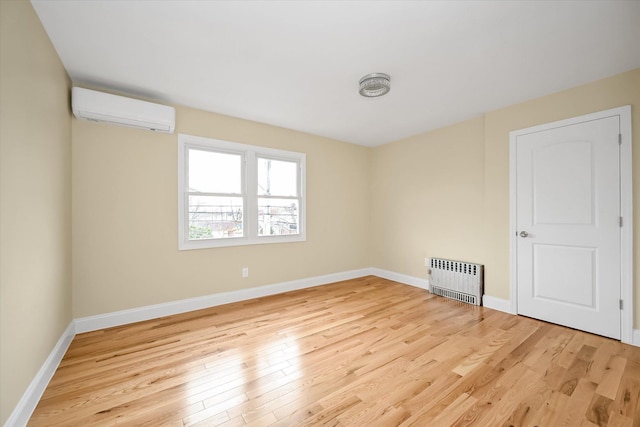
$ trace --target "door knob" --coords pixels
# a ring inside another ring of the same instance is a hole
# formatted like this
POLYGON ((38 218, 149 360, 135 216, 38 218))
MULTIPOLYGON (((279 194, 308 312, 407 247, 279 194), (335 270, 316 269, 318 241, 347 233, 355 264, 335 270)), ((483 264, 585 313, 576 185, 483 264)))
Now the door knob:
POLYGON ((524 237, 522 238, 528 237, 528 232, 524 231, 522 231, 519 233, 520 237, 524 237))

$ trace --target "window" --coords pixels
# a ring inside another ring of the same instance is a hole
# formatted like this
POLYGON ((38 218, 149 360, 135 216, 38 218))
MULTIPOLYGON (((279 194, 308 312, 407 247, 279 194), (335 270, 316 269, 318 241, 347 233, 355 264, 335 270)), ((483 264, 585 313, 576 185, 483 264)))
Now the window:
POLYGON ((229 142, 180 134, 178 140, 179 246, 180 250, 253 244, 301 241, 305 241, 305 154, 229 142))
POLYGON ((294 161, 289 161, 258 157, 257 159, 258 181, 258 236, 291 235, 298 234, 299 212, 299 203, 297 179, 298 163, 294 161))

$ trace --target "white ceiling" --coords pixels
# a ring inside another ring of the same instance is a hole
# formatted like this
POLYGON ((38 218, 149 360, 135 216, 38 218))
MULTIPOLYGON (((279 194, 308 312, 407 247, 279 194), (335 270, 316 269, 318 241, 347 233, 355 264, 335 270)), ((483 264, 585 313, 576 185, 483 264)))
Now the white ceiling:
POLYGON ((125 1, 31 0, 74 84, 87 84, 297 130, 367 146, 375 146, 474 117, 482 113, 640 67, 640 1, 249 1, 125 1), (366 99, 358 95, 358 81, 365 73, 382 72, 391 75, 391 92, 382 98, 366 99))

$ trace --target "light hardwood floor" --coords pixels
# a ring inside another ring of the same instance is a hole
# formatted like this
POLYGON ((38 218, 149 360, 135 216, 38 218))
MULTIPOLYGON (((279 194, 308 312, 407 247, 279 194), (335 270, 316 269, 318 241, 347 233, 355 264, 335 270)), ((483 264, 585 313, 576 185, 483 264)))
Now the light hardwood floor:
POLYGON ((31 426, 79 425, 216 426, 457 426, 466 425, 489 426, 640 426, 640 348, 544 322, 435 297, 423 290, 372 276, 79 335, 73 341, 30 421, 31 426))

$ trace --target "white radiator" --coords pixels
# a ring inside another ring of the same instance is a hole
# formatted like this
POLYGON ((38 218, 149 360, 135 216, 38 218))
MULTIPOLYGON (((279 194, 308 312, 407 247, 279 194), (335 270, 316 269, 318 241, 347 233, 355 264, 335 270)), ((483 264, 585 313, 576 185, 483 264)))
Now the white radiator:
POLYGON ((457 261, 435 258, 431 258, 430 263, 430 272, 431 276, 430 285, 431 293, 475 305, 481 305, 483 290, 483 265, 457 261))

